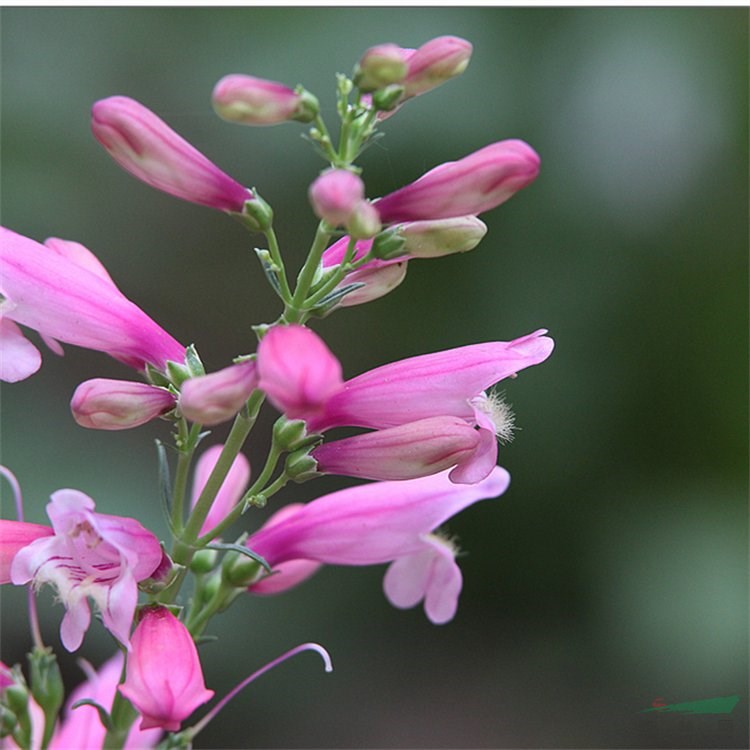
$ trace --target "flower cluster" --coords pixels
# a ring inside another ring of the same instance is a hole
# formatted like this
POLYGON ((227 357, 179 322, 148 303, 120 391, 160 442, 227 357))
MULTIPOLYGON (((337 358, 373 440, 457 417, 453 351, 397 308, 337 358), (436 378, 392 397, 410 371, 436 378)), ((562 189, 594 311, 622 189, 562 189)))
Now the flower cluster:
POLYGON ((122 293, 93 253, 77 242, 49 238, 42 244, 7 229, 0 230, 0 378, 12 383, 32 376, 41 365, 41 354, 21 330, 32 329, 58 355, 64 343, 103 352, 137 371, 140 380, 88 379, 76 388, 70 403, 73 419, 85 429, 130 430, 158 417, 173 430, 174 454, 159 450, 162 491, 169 493, 169 532, 158 535, 135 519, 98 512, 92 499, 76 489, 57 490, 46 507, 50 525, 24 522, 19 484, 7 469, 0 470, 17 495, 17 520, 0 520, 0 583, 29 587, 32 647, 28 680, 20 667, 0 667, 1 734, 10 748, 154 747, 166 731, 169 747, 185 747, 234 695, 266 670, 304 649, 317 651, 330 671, 329 654, 318 644, 302 644, 250 675, 191 726, 184 723, 215 695, 204 681, 197 644, 212 618, 238 598, 283 594, 309 578, 323 565, 387 565, 383 585, 387 600, 398 609, 422 604, 430 622, 441 625, 455 618, 462 585, 457 543, 441 527, 475 502, 501 496, 509 486, 509 473, 497 465, 498 445, 511 439, 515 416, 493 386, 550 357, 554 344, 543 329, 508 340, 477 343, 402 359, 351 377, 309 321, 383 296, 403 281, 409 261, 472 251, 488 232, 479 216, 503 203, 537 178, 540 157, 523 140, 501 140, 430 171, 388 195, 370 196, 357 159, 384 123, 411 99, 433 90, 466 70, 473 49, 465 39, 438 37, 413 50, 385 43, 365 51, 350 77, 338 76, 337 109, 341 122, 339 142, 334 144, 316 97, 304 89, 243 74, 222 77, 212 92, 213 108, 224 120, 249 126, 300 122, 327 163, 307 191, 312 211, 320 220, 305 261, 293 278, 275 233, 273 209, 260 194, 227 174, 141 103, 121 95, 95 102, 92 113, 92 134, 118 165, 144 183, 181 199, 227 213, 266 241, 257 252, 263 274, 279 298, 281 309, 274 322, 256 325, 257 341, 231 361, 207 373, 195 345, 183 346, 122 293), (65 610, 59 630, 63 648, 77 652, 91 623, 91 602, 121 650, 97 672, 86 664, 87 681, 73 692, 64 710, 59 669, 37 623, 34 592, 49 585, 65 610), (263 520, 252 520, 289 482, 302 483, 324 474, 369 480, 308 501, 279 506, 263 520), (265 401, 279 413, 269 436, 266 463, 252 470, 242 451, 265 401), (232 421, 226 442, 210 444, 210 427, 232 421))

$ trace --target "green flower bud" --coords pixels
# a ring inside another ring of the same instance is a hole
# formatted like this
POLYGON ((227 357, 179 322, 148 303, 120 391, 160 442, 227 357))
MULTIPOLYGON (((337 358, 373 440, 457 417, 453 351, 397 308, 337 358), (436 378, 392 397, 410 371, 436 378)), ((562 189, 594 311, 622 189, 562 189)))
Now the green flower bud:
POLYGON ((285 465, 285 475, 298 484, 322 475, 317 470, 317 461, 309 454, 310 448, 303 448, 288 454, 285 465))
POLYGON ((189 567, 192 572, 199 575, 209 573, 215 566, 217 561, 218 555, 217 551, 212 549, 201 549, 194 554, 189 567))

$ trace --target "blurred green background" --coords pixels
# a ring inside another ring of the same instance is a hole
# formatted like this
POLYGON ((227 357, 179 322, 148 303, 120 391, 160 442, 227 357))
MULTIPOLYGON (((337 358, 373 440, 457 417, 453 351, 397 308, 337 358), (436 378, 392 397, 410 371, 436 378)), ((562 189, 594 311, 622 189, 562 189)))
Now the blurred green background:
MULTIPOLYGON (((742 8, 4 8, 2 12, 2 223, 40 241, 51 235, 80 241, 98 254, 122 290, 181 341, 195 343, 211 371, 254 346, 250 324, 274 319, 279 309, 251 253, 256 238, 220 214, 155 192, 120 170, 89 135, 89 111, 93 101, 116 93, 138 98, 239 181, 257 188, 274 207, 282 245, 293 269, 300 265, 315 227, 305 188, 323 166, 292 124, 256 130, 229 125, 212 114, 209 93, 220 76, 237 71, 305 86, 320 97, 328 122, 334 124, 334 73, 349 73, 364 48, 388 40, 410 48, 444 33, 468 38, 476 51, 466 74, 404 107, 382 127, 387 136, 361 158, 369 198, 394 190, 432 167, 504 138, 521 137, 539 150, 543 167, 537 183, 484 217, 490 233, 470 255, 411 263, 406 281, 389 296, 314 324, 352 375, 387 361, 479 341, 510 339, 547 326, 558 345, 550 361, 502 384, 521 429, 499 459, 514 477, 507 496, 473 507, 448 525, 467 553, 460 561, 466 582, 455 622, 432 627, 421 610, 393 610, 380 592, 383 569, 325 569, 302 587, 278 598, 241 600, 210 629, 220 640, 201 649, 208 684, 220 694, 285 649, 311 639, 327 646, 336 668, 327 676, 311 654, 282 666, 240 695, 197 740, 196 747, 747 747, 747 711, 748 11, 742 8), (640 714, 658 696, 670 704, 732 694, 742 698, 730 717, 640 714)), ((166 530, 157 499, 154 439, 169 437, 165 422, 118 434, 87 431, 73 424, 67 405, 75 385, 90 377, 130 377, 124 367, 100 354, 68 347, 64 359, 46 351, 39 374, 2 390, 2 461, 16 473, 25 491, 27 519, 41 523, 50 492, 72 486, 93 495, 100 511, 136 516, 161 535, 166 530)), ((20 661, 29 643, 22 591, 4 587, 1 654, 6 662, 20 661)), ((112 648, 107 634, 93 626, 80 654, 98 664, 112 648)), ((61 611, 48 592, 41 595, 47 641, 57 646, 61 611)), ((286 490, 280 501, 308 500, 343 483, 329 479, 286 490)), ((61 656, 70 686, 81 678, 72 655, 61 656)), ((246 451, 256 468, 264 458, 262 439, 246 451)), ((5 485, 3 517, 14 516, 5 485)), ((273 416, 268 408, 258 431, 262 437, 273 416)))

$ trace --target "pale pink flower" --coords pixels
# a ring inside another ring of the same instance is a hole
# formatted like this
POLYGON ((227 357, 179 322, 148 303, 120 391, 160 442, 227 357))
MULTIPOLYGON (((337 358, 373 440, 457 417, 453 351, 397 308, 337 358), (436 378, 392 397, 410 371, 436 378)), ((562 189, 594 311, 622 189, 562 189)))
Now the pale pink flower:
MULTIPOLYGON (((318 463, 317 470, 322 473, 378 480, 406 480, 437 473, 449 467, 457 467, 449 475, 452 479, 463 476, 466 471, 465 465, 475 466, 475 457, 481 442, 481 434, 464 420, 457 417, 437 416, 330 442, 325 442, 310 453, 318 463)), ((482 469, 485 477, 494 465, 494 461, 482 469)))
POLYGON ((254 199, 252 191, 241 185, 221 170, 194 147, 175 132, 153 112, 135 100, 122 96, 114 96, 96 102, 93 106, 91 127, 95 137, 115 161, 124 169, 150 186, 182 199, 224 211, 241 212, 246 201, 254 199))
POLYGON ((121 293, 92 254, 79 244, 56 240, 45 246, 4 228, 0 228, 0 314, 3 320, 0 329, 0 377, 11 382, 27 378, 39 368, 41 360, 38 350, 23 337, 16 323, 34 329, 56 353, 63 353, 58 341, 104 352, 132 367, 143 371, 148 363, 163 371, 168 360, 182 363, 186 349, 121 293))
MULTIPOLYGON (((249 463, 245 456, 241 453, 236 456, 222 485, 216 496, 200 531, 200 535, 205 534, 223 520, 240 500, 247 488, 251 472, 249 463)), ((223 449, 223 445, 214 445, 202 453, 195 466, 192 490, 191 505, 194 506, 218 460, 223 449)))
POLYGON ((230 74, 218 81, 213 90, 212 103, 215 111, 223 119, 231 122, 248 125, 272 125, 294 119, 302 106, 302 98, 300 94, 281 83, 241 74, 230 74))
POLYGON ((168 731, 178 731, 182 722, 199 706, 210 700, 215 692, 206 688, 195 644, 187 628, 164 606, 152 605, 143 609, 132 638, 132 647, 126 664, 126 681, 118 688, 143 716, 140 726, 142 730, 158 727, 168 731))
POLYGON ((328 169, 316 178, 310 186, 308 194, 310 202, 316 215, 334 227, 343 225, 347 223, 360 202, 364 199, 364 184, 360 178, 349 170, 341 169, 328 169))
POLYGON ((487 146, 455 162, 448 162, 434 168, 412 183, 377 200, 375 205, 384 223, 437 219, 478 214, 496 207, 507 200, 534 180, 539 173, 540 158, 528 144, 519 140, 505 140, 487 146))
POLYGON ((71 409, 74 419, 80 426, 92 429, 113 430, 128 429, 139 426, 173 409, 176 403, 176 398, 169 390, 145 383, 98 378, 83 382, 76 389, 71 400, 71 409))
POLYGON ((13 559, 10 574, 12 583, 19 585, 30 583, 36 587, 50 583, 67 610, 60 628, 61 639, 66 649, 72 652, 79 647, 90 622, 91 615, 87 597, 93 599, 102 615, 104 624, 117 639, 126 646, 138 596, 137 583, 150 577, 162 560, 162 551, 158 539, 135 519, 96 513, 94 501, 81 491, 65 489, 53 493, 47 509, 55 535, 41 537, 19 550, 13 559))
POLYGON ((433 532, 447 520, 478 500, 497 497, 507 489, 510 475, 503 469, 496 466, 486 479, 472 485, 457 485, 451 482, 447 472, 423 478, 397 482, 379 482, 345 489, 324 496, 304 505, 282 510, 284 517, 277 521, 273 516, 266 525, 247 539, 246 546, 264 557, 275 570, 274 574, 249 586, 250 591, 264 594, 282 592, 312 574, 319 564, 360 566, 391 563, 384 581, 385 595, 397 607, 412 607, 424 598, 426 615, 434 624, 450 621, 455 614, 462 583, 461 573, 455 561, 456 551, 452 544, 433 532))
MULTIPOLYGON (((98 750, 103 747, 106 731, 101 722, 98 711, 91 705, 82 705, 76 708, 71 708, 76 702, 87 699, 95 702, 107 711, 111 710, 123 667, 124 659, 122 652, 118 652, 102 665, 98 671, 94 671, 86 662, 80 661, 87 677, 86 681, 75 688, 68 699, 63 719, 57 727, 49 744, 49 750, 98 750)), ((124 750, 144 750, 155 747, 160 741, 162 733, 158 728, 143 730, 134 725, 130 730, 124 744, 124 750)))
POLYGON ((258 386, 258 378, 255 361, 248 361, 229 366, 213 373, 188 379, 182 384, 179 402, 180 412, 189 420, 203 425, 212 426, 233 418, 245 404, 252 392, 258 386))
POLYGON ((321 339, 308 328, 299 325, 273 326, 260 341, 257 352, 257 362, 260 388, 266 393, 270 401, 291 419, 306 418, 320 410, 329 398, 343 386, 341 364, 321 339))

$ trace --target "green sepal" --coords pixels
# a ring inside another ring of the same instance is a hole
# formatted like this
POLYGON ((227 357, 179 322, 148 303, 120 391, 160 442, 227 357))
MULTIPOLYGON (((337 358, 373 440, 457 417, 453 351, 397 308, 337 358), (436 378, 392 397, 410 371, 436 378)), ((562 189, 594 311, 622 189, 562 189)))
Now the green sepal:
POLYGON ((343 297, 365 286, 364 282, 355 282, 334 290, 317 302, 310 312, 317 317, 325 317, 336 307, 343 297))
POLYGON ((392 259, 404 255, 404 248, 406 243, 406 239, 400 229, 397 227, 385 231, 376 236, 370 249, 370 255, 376 258, 384 260, 392 259))
POLYGON ((232 543, 212 543, 207 546, 207 549, 212 549, 232 551, 248 557, 263 567, 269 574, 272 570, 270 565, 263 557, 246 546, 232 543))
POLYGON ((312 122, 318 115, 320 111, 320 107, 318 99, 310 92, 300 85, 294 88, 300 98, 298 106, 291 119, 304 123, 312 122))
POLYGON ((157 451, 159 496, 161 501, 162 508, 171 527, 171 502, 172 492, 170 471, 167 458, 166 447, 161 440, 157 439, 155 441, 157 451))
POLYGON ((94 707, 97 711, 101 722, 107 731, 110 731, 114 728, 112 722, 110 714, 99 704, 92 699, 85 698, 77 701, 71 706, 71 711, 81 706, 86 705, 94 707))
POLYGON ((18 720, 14 712, 4 705, 0 705, 0 739, 13 734, 18 724, 18 720))
POLYGON ((395 108, 403 96, 405 90, 404 86, 397 84, 391 84, 373 94, 372 99, 373 104, 377 110, 389 111, 395 108))
POLYGON ((199 356, 196 348, 194 344, 190 344, 186 349, 186 356, 185 363, 191 377, 196 377, 205 375, 205 368, 199 356))
POLYGON ((178 387, 192 376, 192 375, 187 365, 168 360, 166 364, 166 372, 171 383, 178 387))
POLYGON ((272 227, 273 221, 273 211, 271 207, 258 193, 253 187, 252 191, 255 197, 245 202, 241 213, 234 215, 248 228, 252 231, 266 232, 272 227))
POLYGON ((163 387, 169 387, 171 384, 170 380, 166 377, 164 373, 149 363, 146 364, 145 372, 147 380, 153 385, 163 387))
POLYGON ((270 285, 278 296, 283 297, 280 283, 278 275, 281 269, 272 261, 270 252, 266 249, 254 248, 256 254, 260 262, 265 276, 270 285))

